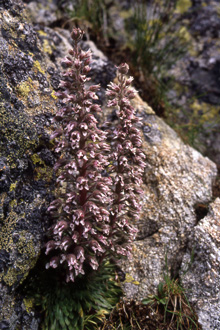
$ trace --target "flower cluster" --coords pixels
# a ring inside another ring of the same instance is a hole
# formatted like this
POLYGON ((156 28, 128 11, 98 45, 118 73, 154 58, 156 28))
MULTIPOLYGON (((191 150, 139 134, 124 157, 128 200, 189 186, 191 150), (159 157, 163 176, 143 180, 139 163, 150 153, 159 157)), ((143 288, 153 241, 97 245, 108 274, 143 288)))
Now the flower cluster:
POLYGON ((108 106, 117 108, 118 125, 114 130, 110 136, 112 147, 114 151, 111 155, 111 164, 110 169, 113 174, 112 176, 115 198, 111 207, 111 227, 116 229, 114 233, 114 240, 116 248, 116 252, 121 254, 128 255, 131 247, 130 245, 124 246, 116 244, 126 237, 126 242, 130 242, 135 238, 136 228, 131 225, 130 218, 135 219, 139 218, 141 207, 139 200, 139 195, 143 193, 140 187, 145 166, 145 155, 142 150, 142 141, 139 129, 136 127, 139 121, 135 114, 135 110, 131 105, 130 100, 135 97, 135 90, 131 87, 132 77, 126 78, 129 68, 127 64, 123 63, 118 68, 118 82, 109 84, 106 93, 108 97, 108 106))
POLYGON ((131 79, 126 79, 124 75, 126 65, 120 65, 119 70, 119 85, 111 84, 107 93, 111 99, 110 104, 119 106, 118 114, 121 123, 114 133, 114 163, 108 156, 111 150, 111 144, 107 142, 107 133, 99 129, 94 114, 101 111, 100 106, 94 102, 98 98, 96 93, 99 89, 99 85, 89 85, 89 79, 86 75, 90 72, 91 55, 90 51, 84 52, 78 45, 84 33, 79 29, 73 29, 71 36, 73 40, 73 48, 63 62, 67 68, 63 75, 63 79, 60 83, 60 90, 57 94, 63 105, 56 114, 55 119, 59 124, 59 128, 55 130, 51 137, 52 139, 56 138, 56 146, 55 151, 61 155, 53 168, 57 174, 57 185, 56 192, 57 198, 50 204, 48 211, 55 222, 52 227, 52 239, 46 243, 46 255, 52 251, 52 257, 46 266, 55 268, 62 264, 66 272, 66 281, 72 281, 80 274, 84 274, 87 266, 97 269, 104 258, 111 253, 123 255, 127 255, 127 251, 122 245, 122 235, 127 234, 126 242, 131 240, 136 231, 129 223, 128 215, 138 216, 139 205, 135 195, 140 192, 134 184, 140 185, 144 157, 141 151, 141 139, 138 129, 133 125, 137 120, 129 101, 134 95, 132 89, 128 87, 131 83, 131 79))

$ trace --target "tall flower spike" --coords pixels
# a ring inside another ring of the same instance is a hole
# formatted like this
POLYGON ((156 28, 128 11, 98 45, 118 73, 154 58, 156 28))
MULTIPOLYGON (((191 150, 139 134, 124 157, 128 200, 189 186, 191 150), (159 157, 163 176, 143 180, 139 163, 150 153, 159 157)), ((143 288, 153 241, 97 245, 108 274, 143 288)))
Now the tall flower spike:
POLYGON ((59 158, 54 167, 57 177, 56 199, 48 206, 48 211, 54 221, 52 228, 52 236, 46 245, 46 254, 52 253, 52 257, 45 267, 63 267, 66 271, 66 281, 73 281, 76 276, 85 274, 86 266, 90 265, 92 269, 96 270, 104 259, 111 254, 127 256, 130 250, 121 243, 131 243, 137 230, 130 224, 129 217, 138 217, 140 206, 137 194, 142 192, 138 187, 141 183, 141 177, 144 170, 144 154, 141 149, 141 139, 140 132, 135 126, 138 120, 129 101, 134 97, 134 90, 130 87, 132 79, 125 76, 128 72, 128 64, 121 64, 118 69, 118 84, 111 83, 107 92, 109 99, 109 105, 116 106, 119 123, 112 135, 112 144, 114 152, 111 153, 111 144, 106 143, 106 133, 97 128, 97 121, 93 114, 101 111, 100 106, 93 102, 98 99, 96 93, 99 89, 98 85, 88 86, 89 79, 87 75, 90 70, 91 55, 90 51, 82 51, 79 44, 83 35, 82 29, 73 29, 71 34, 73 41, 73 49, 69 50, 69 55, 63 60, 66 70, 63 74, 63 79, 60 83, 60 90, 57 94, 62 106, 55 115, 55 119, 58 123, 58 128, 50 137, 56 141, 55 151, 59 154, 59 158), (106 155, 110 152, 111 156, 106 155))
POLYGON ((66 281, 72 281, 80 274, 84 274, 85 264, 90 265, 92 269, 96 268, 111 243, 106 229, 109 223, 109 212, 103 213, 112 202, 111 191, 110 187, 112 183, 110 178, 102 177, 102 172, 108 165, 106 152, 109 148, 105 142, 107 134, 97 128, 97 121, 93 114, 101 110, 99 105, 92 103, 99 97, 95 94, 99 89, 98 85, 86 86, 85 83, 89 81, 87 75, 90 70, 91 55, 90 51, 85 52, 80 49, 79 43, 84 33, 79 29, 73 29, 71 34, 73 41, 73 48, 63 62, 67 69, 63 74, 63 79, 60 83, 60 90, 57 94, 64 106, 58 110, 55 119, 59 124, 58 130, 51 136, 56 139, 56 151, 61 155, 55 166, 57 173, 57 191, 56 202, 52 202, 48 209, 54 221, 51 240, 46 245, 46 254, 53 250, 53 257, 47 266, 55 268, 61 264, 66 270, 66 281))
POLYGON ((145 156, 142 150, 142 143, 140 131, 135 127, 139 120, 135 115, 135 110, 131 105, 130 100, 135 97, 135 90, 130 86, 133 79, 131 77, 127 78, 126 75, 128 73, 129 67, 125 62, 118 67, 118 83, 110 83, 106 93, 109 100, 107 105, 117 107, 118 125, 111 136, 113 150, 115 150, 114 155, 114 161, 111 166, 115 200, 111 208, 111 228, 114 229, 114 233, 113 244, 118 254, 125 255, 129 255, 130 251, 130 246, 124 246, 118 243, 127 242, 131 242, 135 237, 137 231, 135 227, 131 225, 131 219, 139 218, 141 208, 139 196, 142 192, 139 188, 142 182, 142 177, 145 166, 145 156))

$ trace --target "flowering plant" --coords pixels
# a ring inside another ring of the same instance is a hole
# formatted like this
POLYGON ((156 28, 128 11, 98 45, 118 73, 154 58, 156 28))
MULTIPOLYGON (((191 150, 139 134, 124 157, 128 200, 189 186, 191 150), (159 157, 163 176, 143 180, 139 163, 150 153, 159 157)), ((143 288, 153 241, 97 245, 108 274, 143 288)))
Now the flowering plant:
POLYGON ((63 79, 60 83, 61 90, 57 94, 63 105, 56 114, 55 119, 59 124, 59 128, 55 130, 51 137, 52 139, 56 138, 56 146, 55 151, 61 155, 54 168, 57 174, 57 182, 56 198, 50 205, 48 209, 54 221, 52 228, 52 239, 46 243, 46 254, 53 250, 53 255, 46 267, 51 267, 55 268, 62 263, 66 271, 66 281, 72 281, 80 274, 85 274, 85 270, 88 265, 96 270, 105 258, 111 254, 118 255, 129 255, 130 250, 126 244, 134 239, 136 230, 129 221, 130 216, 138 218, 140 207, 137 196, 142 192, 138 187, 141 183, 141 177, 144 170, 144 155, 141 149, 141 139, 139 130, 134 126, 138 121, 134 113, 134 109, 129 102, 134 96, 134 91, 130 86, 133 78, 125 78, 128 71, 128 64, 121 64, 118 69, 118 83, 110 83, 107 93, 109 99, 108 106, 117 107, 117 112, 119 123, 115 130, 109 134, 99 129, 94 114, 101 111, 100 106, 93 102, 98 99, 96 93, 99 89, 99 85, 89 85, 89 79, 87 75, 90 70, 91 55, 90 51, 84 52, 78 45, 84 33, 76 27, 72 32, 73 48, 69 51, 69 55, 63 61, 67 68, 63 75, 63 79), (111 150, 115 150, 110 157, 111 150))

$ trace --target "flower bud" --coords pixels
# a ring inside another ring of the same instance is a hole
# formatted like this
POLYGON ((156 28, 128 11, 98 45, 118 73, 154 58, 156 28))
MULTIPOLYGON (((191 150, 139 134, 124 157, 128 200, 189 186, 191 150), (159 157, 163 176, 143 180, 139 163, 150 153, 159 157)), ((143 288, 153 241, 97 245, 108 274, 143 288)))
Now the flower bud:
POLYGON ((119 73, 123 74, 127 74, 129 70, 129 67, 127 63, 124 63, 120 64, 118 68, 117 68, 119 73))
POLYGON ((95 112, 101 112, 101 109, 99 105, 98 104, 94 104, 90 107, 90 111, 95 112))
POLYGON ((89 91, 96 92, 100 89, 100 85, 92 85, 89 87, 89 91))
POLYGON ((74 62, 74 65, 76 69, 79 69, 81 65, 81 63, 77 58, 74 62))
POLYGON ((61 61, 61 64, 65 64, 67 67, 71 67, 73 63, 70 58, 67 57, 65 58, 61 61))
POLYGON ((85 74, 86 74, 90 72, 91 68, 87 65, 83 68, 82 73, 85 74))
POLYGON ((71 49, 67 52, 72 56, 76 55, 75 54, 75 53, 74 49, 71 49))
POLYGON ((79 28, 75 28, 72 30, 71 37, 75 42, 78 42, 82 39, 83 35, 83 31, 79 28))

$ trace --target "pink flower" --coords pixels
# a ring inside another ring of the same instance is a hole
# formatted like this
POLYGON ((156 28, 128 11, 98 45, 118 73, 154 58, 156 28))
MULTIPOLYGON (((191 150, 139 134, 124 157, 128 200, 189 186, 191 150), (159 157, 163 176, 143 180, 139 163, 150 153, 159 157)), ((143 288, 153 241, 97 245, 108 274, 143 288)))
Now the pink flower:
POLYGON ((79 225, 79 224, 83 219, 84 221, 85 216, 83 211, 80 209, 76 209, 78 210, 74 210, 74 212, 72 218, 75 224, 78 225, 79 225))
POLYGON ((66 281, 67 283, 71 281, 72 282, 74 282, 74 276, 73 272, 69 272, 66 277, 66 281))
POLYGON ((100 89, 100 85, 92 85, 89 87, 89 91, 96 92, 100 89))
POLYGON ((74 249, 74 253, 77 259, 79 259, 81 263, 83 263, 85 259, 84 253, 84 249, 81 247, 79 246, 74 249))
POLYGON ((55 241, 51 240, 47 242, 46 245, 46 252, 45 253, 46 255, 52 250, 56 247, 55 241))
POLYGON ((91 104, 90 111, 93 112, 101 112, 101 109, 99 105, 97 104, 93 104, 92 106, 91 104))
POLYGON ((88 181, 89 180, 83 177, 78 177, 76 181, 76 188, 80 190, 86 189, 84 190, 89 190, 88 181))
POLYGON ((89 256, 88 258, 90 266, 93 268, 91 269, 97 270, 99 266, 99 265, 96 258, 94 257, 89 256))
POLYGON ((75 230, 72 236, 72 239, 74 243, 78 243, 79 237, 79 233, 75 230))
POLYGON ((102 253, 106 252, 105 251, 101 246, 96 240, 92 240, 91 242, 90 240, 90 246, 92 250, 96 253, 96 251, 98 251, 102 253))
POLYGON ((46 268, 52 267, 53 268, 57 268, 59 264, 59 259, 60 261, 59 257, 55 256, 50 260, 49 264, 46 265, 46 268))
POLYGON ((72 241, 70 237, 66 236, 62 238, 61 245, 62 250, 66 251, 71 245, 72 241))
POLYGON ((53 230, 55 235, 57 235, 61 237, 64 230, 65 231, 68 227, 69 226, 67 222, 62 220, 63 221, 59 221, 54 228, 54 230, 53 230))
POLYGON ((68 264, 69 270, 72 270, 77 263, 76 256, 73 254, 69 254, 66 256, 66 260, 68 264))
POLYGON ((117 105, 117 101, 114 99, 110 101, 108 101, 107 106, 108 107, 118 106, 117 105))

